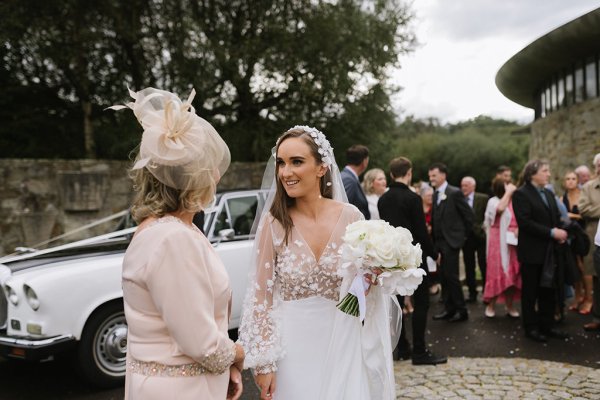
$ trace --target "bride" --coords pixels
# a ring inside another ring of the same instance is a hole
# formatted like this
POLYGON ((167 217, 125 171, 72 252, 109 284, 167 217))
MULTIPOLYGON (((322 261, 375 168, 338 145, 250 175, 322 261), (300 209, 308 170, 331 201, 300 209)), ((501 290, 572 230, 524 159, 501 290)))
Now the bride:
POLYGON ((296 126, 283 134, 277 142, 263 182, 271 188, 262 215, 258 216, 255 243, 256 264, 249 282, 238 339, 246 351, 245 367, 254 368, 255 380, 261 391, 261 399, 320 399, 335 400, 394 399, 395 394, 387 300, 374 284, 367 291, 367 317, 363 325, 359 318, 345 314, 335 306, 348 291, 351 280, 337 275, 341 263, 339 250, 346 226, 363 218, 357 208, 348 204, 331 146, 322 132, 306 126, 296 126))

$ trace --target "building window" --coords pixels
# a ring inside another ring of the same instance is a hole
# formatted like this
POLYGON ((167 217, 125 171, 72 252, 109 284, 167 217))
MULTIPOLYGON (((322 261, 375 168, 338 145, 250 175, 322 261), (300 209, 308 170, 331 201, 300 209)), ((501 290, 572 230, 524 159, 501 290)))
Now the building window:
POLYGON ((555 81, 553 81, 551 85, 551 101, 552 111, 556 111, 557 109, 557 86, 555 81))
POLYGON ((546 108, 545 97, 545 93, 546 92, 542 91, 539 98, 540 100, 540 115, 541 117, 545 117, 546 115, 546 108))
POLYGON ((598 96, 597 89, 596 62, 595 58, 591 58, 586 61, 585 74, 585 86, 586 98, 594 98, 598 96))
POLYGON ((573 79, 573 75, 570 71, 566 76, 565 79, 565 102, 566 106, 571 106, 574 102, 574 90, 573 79))
POLYGON ((584 99, 584 90, 585 86, 583 69, 581 66, 578 66, 575 71, 575 102, 578 103, 583 101, 584 99))
POLYGON ((545 85, 536 96, 537 102, 535 106, 535 118, 544 117, 555 111, 589 99, 600 97, 600 58, 597 53, 596 55, 588 57, 575 63, 572 67, 559 71, 557 76, 547 81, 545 85))
POLYGON ((566 107, 565 99, 564 82, 565 82, 563 78, 561 77, 560 77, 557 82, 557 104, 559 109, 562 108, 566 107))

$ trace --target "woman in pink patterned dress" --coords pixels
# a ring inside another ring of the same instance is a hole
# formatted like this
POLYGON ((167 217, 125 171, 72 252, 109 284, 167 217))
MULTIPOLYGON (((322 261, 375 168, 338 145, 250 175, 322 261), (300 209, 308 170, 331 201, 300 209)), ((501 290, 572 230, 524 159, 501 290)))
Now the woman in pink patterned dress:
POLYGON ((495 304, 497 300, 505 302, 507 315, 512 318, 518 318, 519 314, 512 302, 520 296, 521 284, 520 267, 517 257, 516 241, 518 237, 518 228, 512 205, 512 195, 516 188, 512 183, 506 184, 503 180, 496 178, 492 184, 492 189, 495 196, 489 199, 485 214, 484 225, 487 231, 487 264, 486 281, 483 298, 488 304, 485 310, 485 316, 491 318, 495 317, 495 304))

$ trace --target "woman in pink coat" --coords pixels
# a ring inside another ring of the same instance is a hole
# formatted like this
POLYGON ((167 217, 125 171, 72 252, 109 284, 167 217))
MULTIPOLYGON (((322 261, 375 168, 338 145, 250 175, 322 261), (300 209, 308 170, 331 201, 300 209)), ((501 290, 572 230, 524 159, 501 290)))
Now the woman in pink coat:
POLYGON ((149 88, 131 94, 136 101, 128 104, 144 129, 138 157, 131 173, 136 194, 131 211, 139 226, 124 257, 122 279, 125 313, 129 328, 125 394, 125 399, 238 399, 242 389, 240 372, 243 367, 244 350, 227 337, 231 294, 228 275, 223 264, 207 239, 192 223, 193 215, 213 202, 218 181, 229 165, 230 155, 227 146, 209 123, 196 115, 191 103, 195 92, 184 102, 170 92, 149 88))

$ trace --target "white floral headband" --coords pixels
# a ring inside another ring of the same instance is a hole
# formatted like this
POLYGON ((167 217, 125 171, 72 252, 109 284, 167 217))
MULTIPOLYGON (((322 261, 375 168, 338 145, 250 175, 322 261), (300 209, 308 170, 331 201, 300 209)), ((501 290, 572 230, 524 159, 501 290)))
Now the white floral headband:
MULTIPOLYGON (((321 160, 325 166, 329 167, 333 164, 334 160, 333 149, 330 144, 330 143, 322 132, 315 128, 304 125, 296 125, 288 130, 288 132, 292 130, 301 130, 309 134, 318 147, 318 151, 321 156, 321 160)), ((280 144, 278 140, 277 145, 280 144)))

